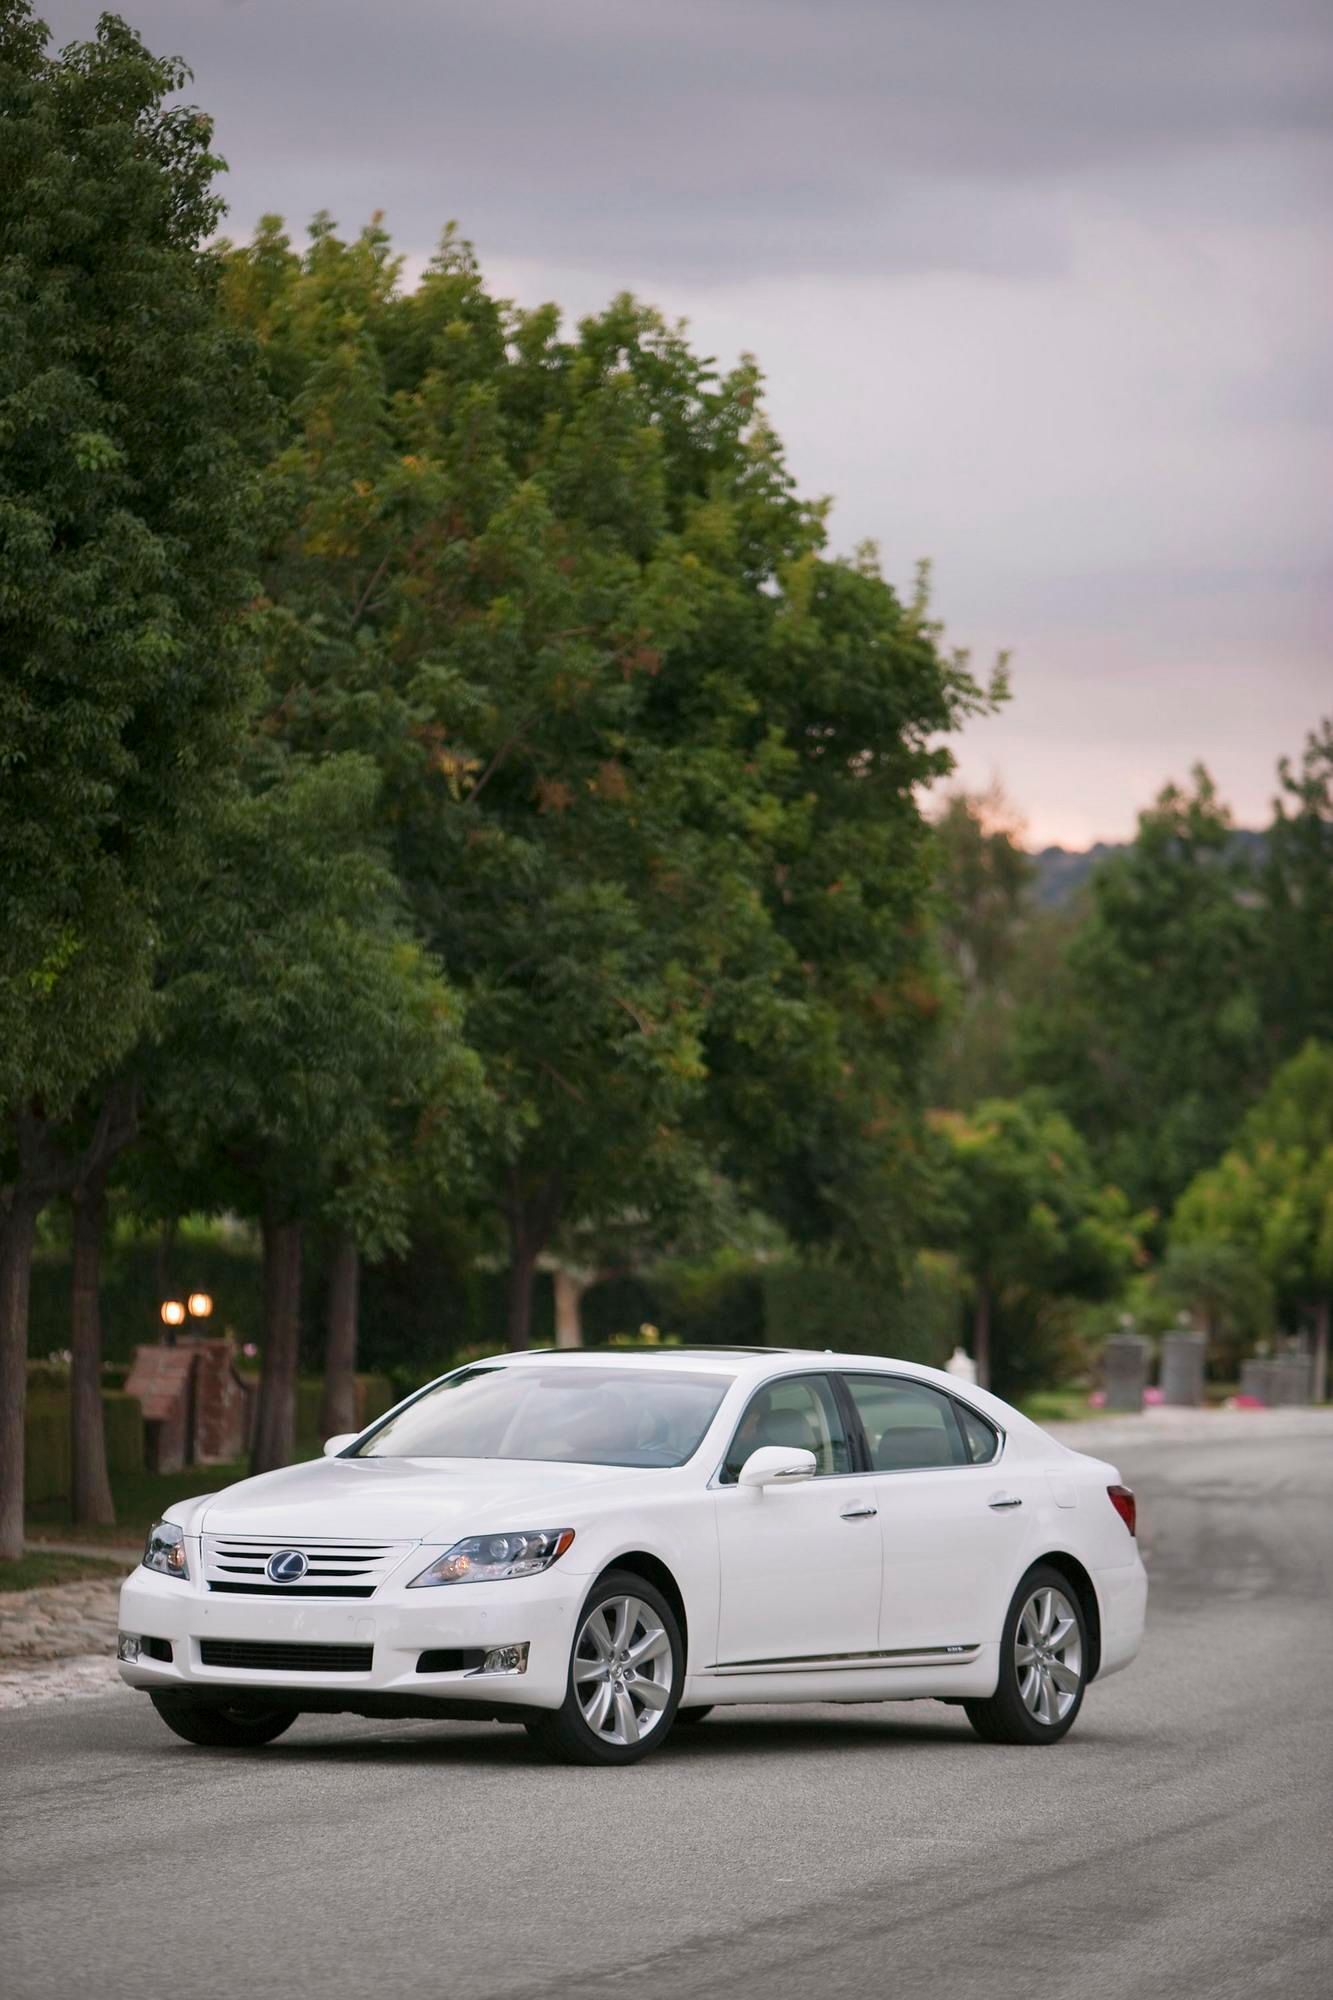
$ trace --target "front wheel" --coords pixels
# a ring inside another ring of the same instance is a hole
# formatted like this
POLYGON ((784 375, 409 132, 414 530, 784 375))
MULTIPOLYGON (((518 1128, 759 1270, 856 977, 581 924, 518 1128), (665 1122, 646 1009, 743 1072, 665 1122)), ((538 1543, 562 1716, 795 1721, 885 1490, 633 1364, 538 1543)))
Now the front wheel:
POLYGON ((176 1735, 189 1742, 206 1747, 247 1748, 259 1747, 269 1743, 291 1726, 298 1716, 295 1708, 241 1705, 227 1706, 202 1703, 167 1691, 150 1691, 150 1699, 159 1716, 176 1735))
POLYGON ((1040 1746, 1058 1741, 1069 1731, 1081 1706, 1086 1684, 1088 1648, 1084 1616, 1066 1579, 1055 1569, 1037 1564, 1021 1582, 1009 1610, 1001 1643, 997 1691, 990 1699, 965 1701, 965 1712, 975 1732, 986 1742, 1040 1746))
POLYGON ((666 1737, 674 1720, 683 1679, 684 1650, 676 1618, 662 1594, 634 1573, 610 1571, 595 1584, 581 1611, 570 1662, 566 1698, 560 1709, 529 1720, 525 1725, 532 1740, 554 1761, 585 1764, 629 1764, 652 1752, 666 1737))

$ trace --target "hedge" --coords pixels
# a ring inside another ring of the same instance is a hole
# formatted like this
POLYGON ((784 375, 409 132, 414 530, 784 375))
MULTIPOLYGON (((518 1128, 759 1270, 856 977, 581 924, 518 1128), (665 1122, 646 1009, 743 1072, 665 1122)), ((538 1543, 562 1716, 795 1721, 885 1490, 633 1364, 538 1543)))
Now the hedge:
MULTIPOLYGON (((381 1415, 399 1399, 398 1393, 388 1377, 378 1374, 361 1374, 357 1376, 358 1390, 358 1412, 363 1426, 381 1415)), ((298 1384, 297 1421, 297 1438, 304 1441, 321 1437, 320 1410, 324 1388, 323 1378, 302 1378, 298 1384)))
MULTIPOLYGON (((28 1397, 25 1426, 25 1500, 29 1505, 68 1498, 71 1490, 70 1408, 68 1395, 41 1391, 28 1397)), ((108 1467, 112 1479, 143 1473, 145 1463, 143 1418, 139 1400, 118 1391, 103 1391, 102 1400, 108 1467)))

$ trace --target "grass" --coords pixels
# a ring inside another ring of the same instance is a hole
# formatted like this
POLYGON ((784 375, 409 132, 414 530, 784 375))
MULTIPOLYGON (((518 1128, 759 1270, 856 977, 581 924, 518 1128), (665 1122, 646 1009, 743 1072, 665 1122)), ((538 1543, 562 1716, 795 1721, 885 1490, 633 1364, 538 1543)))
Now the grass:
POLYGON ((122 1546, 142 1544, 151 1525, 175 1502, 218 1490, 246 1476, 247 1467, 243 1462, 205 1467, 195 1466, 170 1474, 141 1473, 119 1477, 112 1482, 117 1522, 112 1526, 98 1526, 76 1523, 71 1517, 68 1500, 54 1500, 31 1506, 24 1527, 29 1541, 51 1540, 122 1546))
MULTIPOLYGON (((112 1482, 116 1523, 105 1527, 76 1523, 70 1513, 68 1500, 58 1499, 29 1506, 24 1530, 29 1541, 75 1541, 86 1544, 125 1547, 142 1544, 150 1528, 173 1503, 221 1490, 248 1475, 247 1461, 216 1465, 190 1467, 170 1474, 143 1473, 116 1476, 112 1482)), ((320 1440, 300 1440, 297 1450, 297 1460, 318 1457, 322 1448, 320 1440)))
POLYGON ((76 1582, 96 1578, 120 1579, 126 1574, 124 1561, 112 1561, 53 1553, 49 1554, 30 1552, 17 1561, 0 1563, 0 1594, 76 1582))
POLYGON ((1076 1421, 1098 1414, 1090 1405, 1087 1389, 1051 1389, 1032 1392, 1021 1400, 1018 1406, 1025 1415, 1035 1422, 1076 1421))

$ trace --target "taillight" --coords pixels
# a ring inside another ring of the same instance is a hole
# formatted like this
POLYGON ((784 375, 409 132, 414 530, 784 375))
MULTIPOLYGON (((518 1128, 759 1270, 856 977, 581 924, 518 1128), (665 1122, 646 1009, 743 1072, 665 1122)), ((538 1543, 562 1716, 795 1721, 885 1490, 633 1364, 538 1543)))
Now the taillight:
POLYGON ((1135 1495, 1132 1490, 1123 1485, 1111 1485, 1106 1489, 1112 1504, 1132 1536, 1136 1535, 1137 1508, 1135 1495))

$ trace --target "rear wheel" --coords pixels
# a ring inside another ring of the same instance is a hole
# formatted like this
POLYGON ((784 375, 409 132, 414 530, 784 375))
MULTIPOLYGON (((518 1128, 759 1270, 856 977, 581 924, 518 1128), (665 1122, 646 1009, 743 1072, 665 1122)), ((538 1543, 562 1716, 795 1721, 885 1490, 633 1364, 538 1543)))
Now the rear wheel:
POLYGON ((1083 1615, 1068 1581, 1055 1569, 1037 1564, 1021 1582, 1009 1610, 1000 1647, 999 1678, 996 1693, 987 1700, 964 1702, 969 1722, 983 1741, 1005 1744, 1046 1745, 1060 1740, 1072 1725, 1081 1706, 1086 1684, 1088 1645, 1083 1615))
POLYGON ((299 1711, 281 1706, 221 1705, 207 1704, 167 1691, 150 1691, 150 1699, 159 1716, 176 1735, 196 1745, 235 1748, 259 1747, 273 1740, 291 1726, 299 1711))
POLYGON ((552 1759, 566 1763, 629 1764, 652 1752, 666 1737, 675 1718, 683 1676, 684 1651, 677 1621, 662 1593, 634 1573, 610 1571, 595 1584, 581 1612, 569 1668, 566 1698, 560 1709, 531 1719, 525 1725, 533 1741, 552 1759))

